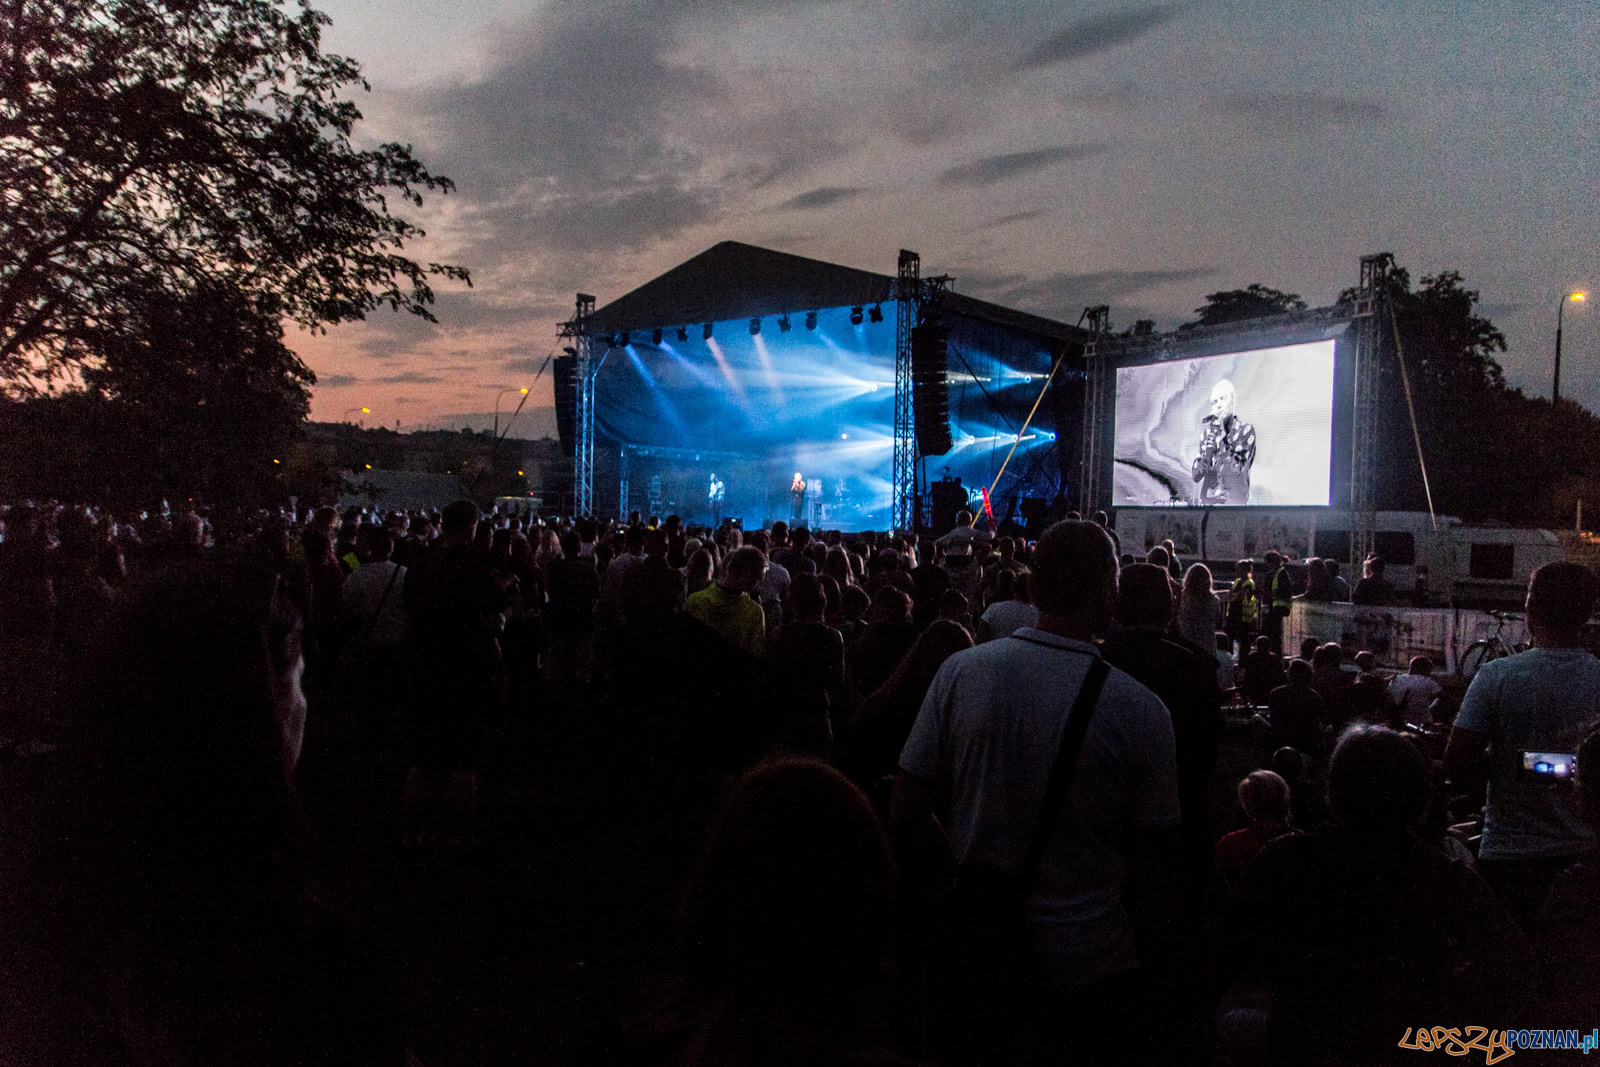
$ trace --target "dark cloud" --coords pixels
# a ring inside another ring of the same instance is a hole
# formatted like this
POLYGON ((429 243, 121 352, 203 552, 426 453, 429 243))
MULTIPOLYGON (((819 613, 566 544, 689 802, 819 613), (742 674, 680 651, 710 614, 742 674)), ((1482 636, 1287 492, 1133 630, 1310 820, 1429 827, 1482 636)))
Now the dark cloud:
POLYGON ((502 369, 508 372, 523 374, 537 374, 543 366, 548 374, 548 367, 545 367, 546 357, 520 357, 504 361, 501 365, 502 369))
POLYGON ((1027 70, 1083 58, 1131 41, 1164 24, 1173 17, 1173 10, 1165 6, 1146 6, 1123 12, 1112 12, 1079 20, 1039 44, 1016 67, 1020 70, 1027 70))
POLYGON ((1225 116, 1243 119, 1257 125, 1269 127, 1276 132, 1297 129, 1337 127, 1369 127, 1390 118, 1390 110, 1381 102, 1317 92, 1287 92, 1283 93, 1231 94, 1216 98, 1215 110, 1225 116))
POLYGON ((822 208, 860 196, 866 190, 861 187, 828 186, 814 189, 796 196, 780 205, 778 209, 791 209, 808 210, 822 208))
POLYGON ((994 228, 1039 217, 1044 214, 1043 210, 1035 210, 1023 211, 1005 215, 985 222, 979 225, 977 229, 981 230, 994 228))
POLYGON ((332 374, 330 375, 318 375, 317 385, 321 387, 339 388, 357 385, 361 380, 356 376, 340 374, 332 374))
POLYGON ((715 221, 742 195, 775 176, 792 177, 837 153, 840 131, 855 119, 849 107, 818 107, 810 82, 776 72, 756 81, 715 65, 673 59, 704 21, 774 5, 724 4, 733 10, 632 0, 604 4, 556 0, 504 34, 490 68, 468 85, 413 96, 433 134, 426 152, 449 160, 464 199, 453 222, 463 237, 461 262, 496 264, 537 255, 550 256, 561 276, 540 278, 556 292, 582 280, 588 285, 617 258, 674 237, 689 227, 715 221))
POLYGON ((1120 305, 1119 314, 1126 308, 1129 297, 1154 287, 1206 277, 1217 273, 1218 268, 1208 266, 1165 270, 1117 270, 1071 273, 1060 272, 1041 278, 1031 278, 1020 274, 968 275, 963 280, 975 295, 1006 305, 1069 321, 1075 321, 1077 313, 1084 307, 1102 304, 1120 305))
POLYGON ((1143 96, 1136 82, 1125 80, 1103 86, 1088 87, 1063 94, 1062 102, 1072 106, 1094 111, 1109 112, 1123 112, 1135 106, 1143 96))
POLYGON ((948 186, 980 186, 987 185, 1062 162, 1088 158, 1111 150, 1108 144, 1089 144, 1066 145, 1028 151, 992 155, 946 169, 936 179, 938 184, 948 186))
POLYGON ((402 384, 434 384, 444 381, 443 377, 412 371, 378 379, 380 383, 385 385, 402 384))

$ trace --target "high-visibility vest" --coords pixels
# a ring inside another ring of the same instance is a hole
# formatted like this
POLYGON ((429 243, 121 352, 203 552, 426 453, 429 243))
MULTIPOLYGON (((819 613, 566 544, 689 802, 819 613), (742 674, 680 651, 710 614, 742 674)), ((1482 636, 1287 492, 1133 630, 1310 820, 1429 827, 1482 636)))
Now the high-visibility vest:
POLYGON ((1252 625, 1257 622, 1259 609, 1253 579, 1246 577, 1235 580, 1230 591, 1230 599, 1235 600, 1240 604, 1239 618, 1242 623, 1252 625))
POLYGON ((1292 583, 1286 566, 1282 566, 1272 576, 1270 585, 1271 601, 1274 609, 1280 609, 1287 612, 1292 602, 1292 583))

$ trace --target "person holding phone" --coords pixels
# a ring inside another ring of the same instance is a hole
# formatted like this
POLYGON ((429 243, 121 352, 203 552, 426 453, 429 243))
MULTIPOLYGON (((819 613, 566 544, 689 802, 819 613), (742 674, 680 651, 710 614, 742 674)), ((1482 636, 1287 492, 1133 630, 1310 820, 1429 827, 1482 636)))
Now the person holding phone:
POLYGON ((1592 613, 1600 586, 1591 572, 1581 564, 1565 561, 1546 564, 1532 574, 1526 602, 1527 620, 1534 648, 1484 665, 1472 681, 1453 726, 1445 754, 1445 771, 1457 794, 1472 792, 1485 784, 1484 826, 1479 855, 1480 870, 1524 928, 1528 930, 1557 875, 1595 846, 1595 831, 1578 813, 1570 774, 1557 773, 1558 767, 1569 767, 1580 740, 1600 723, 1600 661, 1582 645, 1582 628, 1592 613))

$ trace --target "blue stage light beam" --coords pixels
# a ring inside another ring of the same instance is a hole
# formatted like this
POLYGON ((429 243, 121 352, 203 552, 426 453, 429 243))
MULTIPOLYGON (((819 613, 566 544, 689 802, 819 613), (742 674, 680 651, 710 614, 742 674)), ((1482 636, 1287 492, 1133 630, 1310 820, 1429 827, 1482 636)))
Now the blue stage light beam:
POLYGON ((776 396, 777 403, 780 410, 785 406, 785 400, 784 391, 779 381, 772 358, 772 354, 764 338, 757 333, 752 339, 754 346, 766 383, 776 396))
POLYGON ((677 432, 681 440, 688 440, 693 436, 672 404, 669 391, 661 388, 656 377, 648 368, 634 346, 630 343, 623 350, 645 386, 658 410, 677 432))
POLYGON ((714 337, 707 337, 706 344, 729 386, 740 399, 740 405, 749 414, 747 393, 729 361, 720 343, 716 341, 714 337))

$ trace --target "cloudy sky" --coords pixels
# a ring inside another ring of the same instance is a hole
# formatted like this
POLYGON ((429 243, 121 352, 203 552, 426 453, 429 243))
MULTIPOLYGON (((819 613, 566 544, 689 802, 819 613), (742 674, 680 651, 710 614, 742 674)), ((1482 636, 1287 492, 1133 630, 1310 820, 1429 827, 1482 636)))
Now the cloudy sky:
MULTIPOLYGON (((412 255, 468 265, 475 287, 440 287, 437 326, 389 313, 293 343, 319 375, 312 417, 331 420, 368 405, 368 424, 461 425, 464 415, 491 411, 497 389, 527 384, 581 288, 604 304, 720 240, 733 239, 892 274, 899 247, 920 252, 925 272, 953 274, 956 290, 1072 322, 1086 304, 1109 303, 1116 328, 1149 316, 1165 329, 1185 320, 1208 292, 1259 282, 1300 293, 1315 307, 1355 282, 1361 254, 1389 250, 1416 276, 1459 269, 1510 342, 1502 361, 1512 385, 1547 393, 1559 298, 1568 288, 1600 286, 1600 15, 1592 0, 1291 3, 1287 0, 1216 0, 1171 4, 1013 0, 464 0, 422 6, 383 0, 320 0, 334 20, 324 47, 360 60, 374 91, 361 99, 368 135, 412 143, 429 167, 456 180, 458 193, 429 203, 419 217, 431 235, 412 255)), ((1562 392, 1600 411, 1600 301, 1567 314, 1562 392)), ((549 374, 535 386, 520 433, 551 429, 549 374)))

